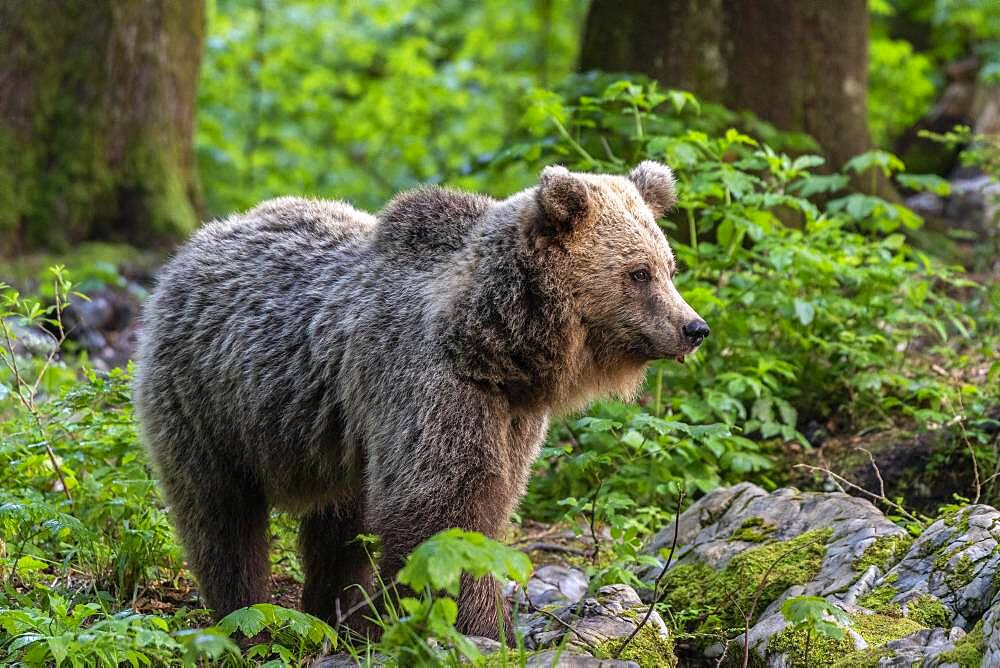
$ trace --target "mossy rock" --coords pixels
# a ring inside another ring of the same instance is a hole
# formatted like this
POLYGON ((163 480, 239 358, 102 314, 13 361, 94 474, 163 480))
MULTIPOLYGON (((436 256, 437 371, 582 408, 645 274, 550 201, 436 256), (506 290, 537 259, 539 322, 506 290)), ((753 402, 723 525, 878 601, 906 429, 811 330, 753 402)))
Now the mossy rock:
POLYGON ((748 542, 759 543, 764 542, 770 538, 771 534, 775 531, 776 527, 766 522, 763 518, 757 517, 751 517, 744 521, 731 536, 730 540, 738 540, 748 542))
POLYGON ((941 655, 937 658, 941 664, 955 664, 960 668, 980 668, 984 657, 985 641, 983 629, 983 623, 981 619, 967 635, 956 643, 954 649, 941 655))
POLYGON ((864 614, 856 613, 850 615, 850 629, 842 628, 843 638, 837 639, 810 632, 801 627, 789 627, 772 637, 768 643, 768 654, 785 654, 790 667, 815 667, 877 665, 880 658, 891 654, 882 647, 890 641, 900 639, 926 627, 910 619, 881 614, 864 614), (859 650, 850 631, 854 631, 869 647, 859 650))
POLYGON ((903 558, 915 540, 907 534, 896 534, 877 538, 854 563, 854 569, 858 571, 865 571, 871 566, 876 566, 884 573, 903 558))
POLYGON ((767 606, 792 586, 806 584, 815 578, 821 567, 832 531, 828 529, 816 529, 787 541, 772 541, 747 550, 734 556, 722 571, 717 571, 703 564, 682 564, 675 567, 665 577, 666 604, 675 611, 684 611, 696 607, 702 612, 686 625, 685 630, 703 638, 703 645, 730 637, 734 631, 742 630, 745 621, 738 610, 754 610, 749 623, 754 624, 767 606))
POLYGON ((614 656, 624 639, 611 640, 598 646, 593 652, 594 657, 606 659, 615 658, 637 662, 641 668, 676 668, 678 663, 673 640, 670 636, 663 635, 650 625, 645 625, 618 657, 614 656))

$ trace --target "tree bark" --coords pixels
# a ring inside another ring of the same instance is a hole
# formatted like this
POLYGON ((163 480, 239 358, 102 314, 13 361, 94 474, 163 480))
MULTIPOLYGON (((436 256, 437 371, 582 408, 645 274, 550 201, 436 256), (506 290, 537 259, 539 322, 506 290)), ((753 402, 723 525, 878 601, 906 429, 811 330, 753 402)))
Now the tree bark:
POLYGON ((203 0, 6 0, 0 4, 0 168, 0 247, 5 251, 42 247, 61 249, 74 242, 91 239, 118 240, 147 245, 169 241, 196 227, 199 198, 192 143, 205 15, 203 0))
POLYGON ((580 61, 581 68, 644 73, 666 86, 690 90, 704 99, 722 103, 734 109, 749 110, 783 130, 810 133, 823 148, 835 167, 871 148, 866 112, 868 49, 868 12, 866 0, 706 0, 662 0, 658 2, 593 0, 587 20, 580 61))

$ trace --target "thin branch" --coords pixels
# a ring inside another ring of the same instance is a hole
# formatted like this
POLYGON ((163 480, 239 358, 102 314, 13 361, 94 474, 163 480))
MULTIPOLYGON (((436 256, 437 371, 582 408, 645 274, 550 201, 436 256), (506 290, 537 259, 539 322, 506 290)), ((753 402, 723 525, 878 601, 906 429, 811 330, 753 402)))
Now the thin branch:
POLYGON ((676 508, 676 514, 674 522, 674 530, 670 549, 664 566, 654 583, 653 588, 654 595, 642 620, 616 650, 613 657, 617 659, 628 645, 648 622, 656 605, 660 602, 665 593, 660 591, 661 584, 672 562, 677 546, 679 535, 679 524, 682 505, 687 491, 682 486, 678 493, 676 508))
POLYGON ((522 589, 524 595, 524 599, 532 612, 540 614, 556 622, 572 633, 589 648, 595 649, 594 645, 584 637, 575 629, 571 625, 554 614, 537 607, 530 599, 527 594, 527 591, 522 589))
POLYGON ((795 468, 803 468, 810 471, 822 473, 829 476, 840 486, 845 486, 858 492, 873 500, 881 502, 889 506, 911 521, 922 524, 921 520, 896 502, 887 497, 876 494, 860 486, 833 472, 826 468, 801 463, 795 465, 795 468))
POLYGON ((564 553, 579 556, 588 556, 587 552, 581 549, 562 545, 557 543, 541 542, 533 542, 522 545, 518 545, 516 548, 523 552, 542 551, 564 553))

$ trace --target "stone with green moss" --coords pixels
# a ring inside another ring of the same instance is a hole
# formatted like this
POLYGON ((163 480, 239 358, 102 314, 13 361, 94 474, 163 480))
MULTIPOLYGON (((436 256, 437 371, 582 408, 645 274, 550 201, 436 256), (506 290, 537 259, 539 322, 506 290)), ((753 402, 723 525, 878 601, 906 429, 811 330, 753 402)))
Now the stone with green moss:
POLYGON ((768 643, 768 653, 772 655, 785 655, 787 665, 794 667, 821 667, 832 666, 837 659, 853 653, 855 648, 850 636, 846 632, 840 640, 810 631, 803 627, 790 626, 771 638, 768 643))
POLYGON ((843 638, 837 639, 809 632, 803 627, 788 627, 771 638, 768 643, 768 654, 784 654, 790 666, 812 667, 878 665, 878 659, 888 653, 880 647, 891 641, 898 639, 925 628, 913 620, 881 614, 864 614, 856 613, 850 615, 850 627, 869 646, 859 650, 847 629, 843 629, 843 638), (843 663, 850 656, 852 663, 843 663))
POLYGON ((913 544, 913 538, 907 534, 901 534, 878 537, 853 564, 856 571, 863 571, 874 565, 884 573, 902 558, 913 544))
POLYGON ((832 532, 828 529, 816 529, 787 541, 766 543, 737 554, 720 572, 702 564, 684 564, 674 567, 665 578, 666 603, 675 613, 675 617, 691 619, 684 629, 703 639, 703 644, 710 644, 711 639, 724 638, 743 628, 745 621, 739 610, 747 611, 752 626, 766 607, 791 586, 806 584, 815 578, 821 567, 832 532))
POLYGON ((679 664, 675 653, 673 640, 670 636, 659 633, 654 627, 647 625, 634 637, 620 654, 616 656, 619 646, 625 641, 621 639, 610 640, 597 646, 592 653, 595 657, 604 659, 615 658, 637 662, 641 668, 674 668, 679 664))
POLYGON ((906 603, 906 616, 910 619, 929 628, 947 628, 951 627, 952 616, 945 606, 935 596, 928 594, 923 594, 906 603))
POLYGON ((745 520, 733 533, 730 540, 739 540, 747 542, 759 543, 766 541, 775 530, 774 526, 767 523, 762 517, 752 517, 745 520))
POLYGON ((982 665, 985 640, 983 630, 983 623, 981 619, 966 636, 958 641, 953 649, 940 655, 937 662, 941 665, 955 664, 960 668, 978 668, 982 665))
POLYGON ((877 613, 900 616, 902 613, 902 608, 899 603, 895 603, 892 599, 896 597, 898 593, 890 583, 886 583, 876 588, 867 594, 858 599, 858 604, 877 613))

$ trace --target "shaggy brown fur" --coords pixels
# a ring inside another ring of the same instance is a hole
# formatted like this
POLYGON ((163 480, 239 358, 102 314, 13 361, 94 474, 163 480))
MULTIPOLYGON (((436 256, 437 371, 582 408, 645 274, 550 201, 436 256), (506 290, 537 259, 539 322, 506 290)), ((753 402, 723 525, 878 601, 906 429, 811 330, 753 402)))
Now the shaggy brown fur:
MULTIPOLYGON (((674 204, 673 178, 668 168, 647 161, 626 178, 545 169, 537 186, 503 200, 426 187, 399 195, 375 218, 341 203, 287 198, 266 202, 248 213, 205 226, 166 266, 146 311, 134 394, 143 438, 152 454, 179 534, 205 601, 218 615, 267 598, 269 510, 274 507, 299 512, 305 581, 303 604, 306 611, 332 619, 357 599, 345 587, 372 584, 368 560, 354 536, 369 531, 382 538, 382 577, 391 582, 410 550, 441 528, 459 527, 498 537, 522 494, 551 412, 575 408, 602 394, 633 395, 648 360, 689 354, 708 332, 689 325, 702 322, 673 287, 674 259, 654 217, 674 204)), ((495 581, 463 581, 458 626, 467 633, 497 637, 495 581)))

